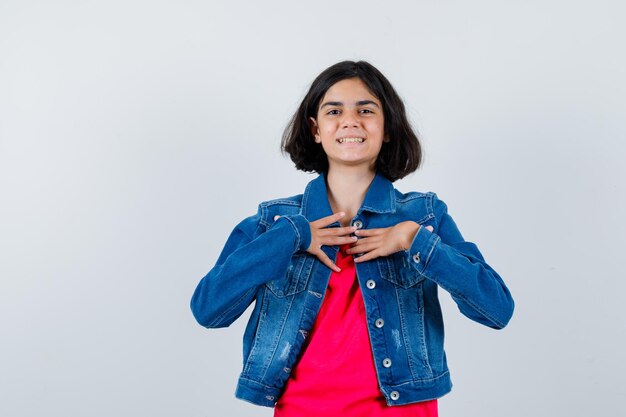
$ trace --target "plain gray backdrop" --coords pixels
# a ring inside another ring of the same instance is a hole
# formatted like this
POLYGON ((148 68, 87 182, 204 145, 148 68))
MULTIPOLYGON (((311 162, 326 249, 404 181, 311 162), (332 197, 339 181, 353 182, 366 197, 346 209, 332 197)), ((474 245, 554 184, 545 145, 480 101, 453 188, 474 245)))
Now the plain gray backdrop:
POLYGON ((516 301, 515 315, 506 330, 494 331, 463 318, 446 292, 441 291, 453 391, 440 399, 440 416, 622 416, 626 391, 624 286, 626 114, 625 8, 620 1, 396 1, 263 1, 1 1, 0 8, 0 410, 1 416, 271 416, 273 411, 236 400, 233 394, 241 363, 241 337, 248 313, 228 329, 207 330, 196 324, 188 305, 195 286, 215 262, 231 229, 263 200, 301 193, 312 175, 299 172, 278 150, 282 130, 315 76, 329 65, 344 59, 367 59, 385 74, 404 98, 411 120, 422 136, 426 159, 421 170, 396 184, 401 191, 435 191, 445 201, 466 239, 477 243, 490 264, 503 276, 516 301))

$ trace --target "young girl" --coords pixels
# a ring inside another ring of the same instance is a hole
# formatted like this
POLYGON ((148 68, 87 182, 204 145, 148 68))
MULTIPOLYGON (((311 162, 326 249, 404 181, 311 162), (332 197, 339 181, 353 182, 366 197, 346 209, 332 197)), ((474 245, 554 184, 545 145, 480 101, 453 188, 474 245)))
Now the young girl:
POLYGON ((447 205, 432 192, 400 193, 391 183, 417 170, 421 159, 421 146, 406 117, 404 105, 387 79, 369 63, 345 61, 329 67, 315 79, 284 134, 282 145, 298 169, 319 174, 300 195, 260 203, 257 214, 243 220, 232 232, 214 268, 199 282, 190 304, 197 322, 208 328, 230 326, 254 300, 255 305, 243 338, 244 351, 243 366, 235 396, 260 405, 275 407, 275 416, 437 416, 437 398, 449 392, 452 386, 443 348, 444 329, 437 291, 439 286, 449 292, 463 314, 473 320, 496 329, 504 328, 513 314, 513 300, 501 277, 488 265, 475 244, 465 241, 447 210, 447 205))

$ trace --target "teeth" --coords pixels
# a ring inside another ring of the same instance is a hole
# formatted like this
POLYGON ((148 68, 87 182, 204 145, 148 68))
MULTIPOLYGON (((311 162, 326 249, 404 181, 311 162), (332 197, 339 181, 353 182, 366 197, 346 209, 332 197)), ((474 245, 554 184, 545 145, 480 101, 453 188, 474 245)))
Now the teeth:
POLYGON ((338 140, 340 144, 341 143, 361 143, 365 140, 363 138, 355 137, 351 137, 349 138, 341 138, 338 140))

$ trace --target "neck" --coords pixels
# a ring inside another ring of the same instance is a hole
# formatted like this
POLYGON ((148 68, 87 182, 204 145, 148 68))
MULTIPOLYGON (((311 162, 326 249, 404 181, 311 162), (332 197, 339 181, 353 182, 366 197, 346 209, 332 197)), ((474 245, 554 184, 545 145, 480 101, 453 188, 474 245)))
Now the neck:
POLYGON ((349 167, 342 167, 338 168, 329 169, 326 177, 327 181, 327 191, 329 202, 334 213, 341 211, 346 213, 340 224, 344 226, 348 225, 351 219, 355 216, 362 204, 368 189, 376 173, 371 170, 356 170, 349 167))

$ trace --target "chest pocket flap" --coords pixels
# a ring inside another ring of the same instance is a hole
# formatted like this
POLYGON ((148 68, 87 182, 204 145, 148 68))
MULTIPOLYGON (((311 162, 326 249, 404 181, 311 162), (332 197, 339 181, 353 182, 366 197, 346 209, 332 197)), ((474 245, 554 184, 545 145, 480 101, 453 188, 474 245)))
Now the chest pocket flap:
POLYGON ((425 278, 421 275, 410 265, 408 257, 404 250, 388 256, 379 258, 377 262, 381 277, 403 288, 408 288, 415 285, 425 278))

